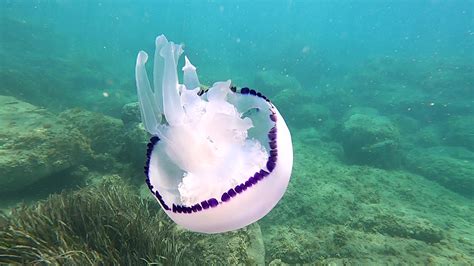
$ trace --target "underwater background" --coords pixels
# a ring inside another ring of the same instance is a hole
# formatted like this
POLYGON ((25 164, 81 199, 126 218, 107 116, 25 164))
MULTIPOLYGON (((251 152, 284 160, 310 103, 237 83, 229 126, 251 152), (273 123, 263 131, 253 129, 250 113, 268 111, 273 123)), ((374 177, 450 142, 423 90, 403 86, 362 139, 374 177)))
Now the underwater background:
POLYGON ((0 209, 0 263, 121 264, 256 264, 398 264, 473 265, 474 258, 474 1, 147 1, 1 0, 0 5, 0 209), (295 159, 292 177, 286 195, 268 215, 256 223, 238 231, 215 235, 205 235, 189 232, 173 224, 146 190, 143 171, 148 136, 139 124, 134 72, 138 50, 154 51, 154 38, 161 34, 185 46, 185 53, 197 67, 201 83, 209 85, 216 81, 231 79, 234 85, 260 90, 275 103, 292 131, 295 159))

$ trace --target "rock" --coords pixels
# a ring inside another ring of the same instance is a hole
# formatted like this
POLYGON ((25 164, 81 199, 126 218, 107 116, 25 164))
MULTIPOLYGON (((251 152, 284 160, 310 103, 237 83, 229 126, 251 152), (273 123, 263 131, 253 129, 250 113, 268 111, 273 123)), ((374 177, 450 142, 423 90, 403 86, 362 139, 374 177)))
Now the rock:
POLYGON ((344 123, 342 127, 342 142, 346 158, 352 163, 370 165, 383 168, 392 168, 398 166, 400 153, 399 149, 400 135, 397 127, 394 126, 388 118, 381 116, 375 115, 353 114, 344 123))
POLYGON ((144 128, 141 122, 141 118, 139 106, 138 102, 132 102, 134 103, 129 103, 123 106, 122 111, 121 117, 125 127, 125 131, 124 135, 125 139, 124 148, 127 152, 127 160, 137 165, 143 165, 144 163, 147 146, 146 146, 151 136, 144 128))
POLYGON ((474 160, 468 158, 465 152, 457 151, 461 154, 464 154, 464 158, 461 159, 450 156, 455 152, 454 150, 448 153, 433 149, 414 149, 408 153, 406 160, 406 165, 408 169, 438 183, 443 186, 451 190, 467 197, 473 197, 474 185, 474 160))
POLYGON ((25 186, 31 185, 40 180, 79 165, 91 156, 91 152, 88 139, 68 123, 43 109, 9 96, 0 96, 0 191, 2 192, 18 190, 25 186))
POLYGON ((98 113, 92 112, 77 108, 73 108, 65 111, 59 114, 59 117, 68 121, 73 125, 85 136, 91 140, 91 147, 95 154, 109 154, 113 156, 117 156, 122 152, 125 139, 124 135, 125 131, 123 123, 118 119, 98 113))
POLYGON ((122 121, 125 126, 130 125, 136 123, 140 123, 141 121, 141 116, 138 102, 131 102, 133 103, 128 103, 123 106, 122 108, 121 117, 122 121))
POLYGON ((287 89, 283 89, 276 94, 272 99, 275 104, 284 117, 286 122, 292 127, 301 128, 309 128, 313 127, 322 130, 329 131, 333 128, 335 121, 331 118, 331 114, 328 108, 324 105, 315 103, 315 96, 303 90, 287 89))
POLYGON ((447 127, 448 129, 446 133, 448 143, 452 144, 452 145, 465 147, 473 151, 474 151, 474 115, 470 115, 468 116, 458 116, 449 120, 447 127))
POLYGON ((298 80, 291 76, 282 74, 282 73, 272 70, 267 70, 263 71, 257 72, 255 79, 256 90, 262 92, 266 96, 270 98, 274 96, 278 93, 286 89, 291 90, 300 90, 301 86, 298 80))
MULTIPOLYGON (((295 228, 291 228, 284 226, 275 226, 269 236, 269 242, 272 244, 267 246, 268 250, 268 258, 277 258, 284 263, 294 264, 311 262, 315 260, 321 255, 319 251, 322 247, 322 240, 318 239, 315 235, 311 234, 307 231, 295 228)), ((281 265, 280 263, 275 265, 281 265)))
POLYGON ((189 236, 188 239, 192 241, 190 246, 186 251, 187 254, 201 254, 200 258, 196 260, 198 265, 265 265, 265 251, 262 234, 258 223, 254 223, 239 230, 218 234, 207 235, 203 234, 196 234, 195 232, 183 231, 184 237, 189 236))
POLYGON ((428 243, 438 243, 445 238, 445 237, 441 229, 437 228, 427 220, 419 218, 408 219, 390 214, 379 214, 377 215, 368 217, 364 217, 352 223, 352 227, 360 229, 364 231, 378 233, 395 237, 409 238, 419 240, 428 243))

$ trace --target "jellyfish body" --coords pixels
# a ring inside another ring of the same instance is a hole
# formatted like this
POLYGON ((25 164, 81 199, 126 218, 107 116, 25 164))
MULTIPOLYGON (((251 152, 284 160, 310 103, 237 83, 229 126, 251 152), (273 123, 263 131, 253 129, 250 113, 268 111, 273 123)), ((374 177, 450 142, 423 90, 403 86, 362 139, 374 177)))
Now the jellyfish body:
POLYGON ((153 135, 148 146, 145 168, 146 182, 150 190, 168 216, 178 224, 192 231, 208 233, 217 233, 238 229, 254 222, 266 215, 278 202, 285 192, 291 175, 293 156, 291 137, 287 125, 275 106, 262 94, 252 89, 244 88, 238 89, 232 86, 230 80, 215 83, 205 92, 201 89, 196 70, 186 56, 183 71, 183 84, 178 83, 177 62, 183 51, 181 46, 168 41, 164 35, 156 37, 156 47, 153 74, 153 91, 144 66, 149 56, 141 50, 138 55, 136 66, 136 82, 142 121, 146 130, 153 135))

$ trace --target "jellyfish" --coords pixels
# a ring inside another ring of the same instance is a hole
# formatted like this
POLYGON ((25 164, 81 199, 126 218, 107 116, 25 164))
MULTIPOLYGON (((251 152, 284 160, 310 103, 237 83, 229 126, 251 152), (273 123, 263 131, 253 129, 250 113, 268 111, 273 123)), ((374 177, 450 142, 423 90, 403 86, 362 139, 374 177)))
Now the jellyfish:
POLYGON ((293 162, 293 150, 290 132, 283 118, 273 103, 261 93, 247 87, 238 88, 232 85, 230 80, 215 82, 210 88, 205 88, 199 81, 195 67, 186 55, 183 70, 183 84, 178 81, 177 62, 183 52, 183 47, 168 40, 163 34, 156 38, 153 68, 153 84, 150 84, 145 66, 148 56, 146 52, 139 51, 136 62, 136 84, 143 127, 152 135, 147 147, 147 157, 144 169, 147 186, 164 211, 174 222, 191 231, 206 233, 219 233, 238 229, 248 225, 262 218, 272 210, 285 193, 290 179, 293 162))

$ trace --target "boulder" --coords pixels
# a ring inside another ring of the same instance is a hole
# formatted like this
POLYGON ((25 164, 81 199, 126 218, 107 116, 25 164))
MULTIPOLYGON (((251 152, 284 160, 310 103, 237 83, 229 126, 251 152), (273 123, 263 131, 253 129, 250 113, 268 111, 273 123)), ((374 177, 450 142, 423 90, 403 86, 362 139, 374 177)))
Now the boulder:
POLYGON ((448 121, 447 126, 446 134, 448 143, 452 145, 465 147, 473 151, 474 151, 474 115, 470 115, 466 116, 458 116, 453 118, 448 121))
POLYGON ((289 75, 284 74, 274 70, 266 70, 262 71, 256 73, 255 82, 256 90, 263 93, 265 95, 270 98, 274 96, 279 92, 286 89, 295 90, 301 90, 301 85, 297 79, 289 75))
POLYGON ((400 159, 400 152, 399 148, 400 140, 400 136, 398 128, 386 117, 377 115, 353 114, 345 121, 342 127, 342 142, 346 159, 352 163, 368 165, 384 168, 392 168, 398 166, 400 159))
POLYGON ((0 96, 0 192, 10 192, 18 190, 25 186, 31 185, 40 180, 79 165, 92 155, 88 139, 78 130, 66 121, 59 118, 43 109, 9 96, 0 96))
POLYGON ((125 130, 122 121, 119 119, 104 115, 100 113, 92 112, 78 108, 74 108, 65 111, 59 114, 59 117, 68 121, 74 126, 85 136, 90 139, 91 148, 95 154, 109 154, 113 156, 117 156, 122 152, 125 139, 124 134, 125 130))
POLYGON ((451 190, 467 197, 474 197, 473 193, 474 189, 474 160, 468 151, 462 151, 448 148, 446 152, 439 148, 435 149, 414 149, 408 153, 406 160, 406 165, 408 169, 438 183, 443 186, 451 190), (453 156, 461 156, 457 158, 453 156))

